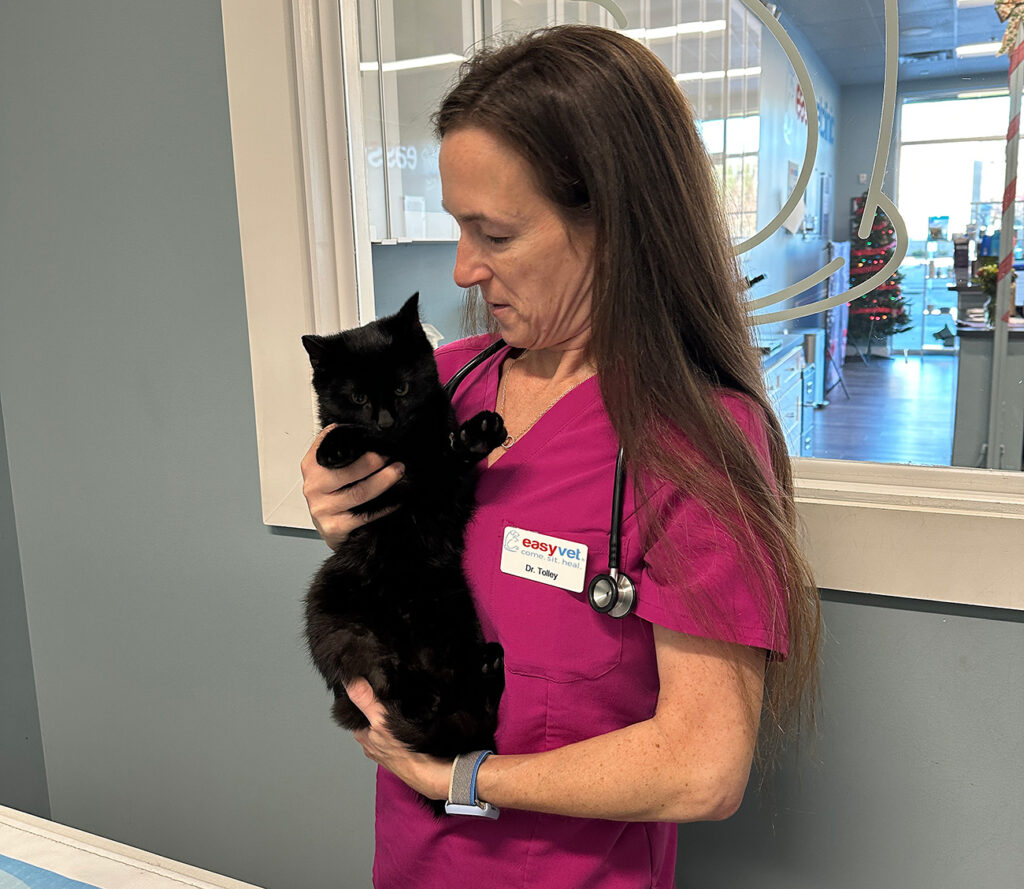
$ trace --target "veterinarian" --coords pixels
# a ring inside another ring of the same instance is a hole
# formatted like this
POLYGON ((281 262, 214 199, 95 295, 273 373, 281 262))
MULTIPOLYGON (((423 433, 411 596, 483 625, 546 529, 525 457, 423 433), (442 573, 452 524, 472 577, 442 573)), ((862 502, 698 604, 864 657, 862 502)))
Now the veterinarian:
MULTIPOLYGON (((356 737, 378 769, 374 881, 377 888, 470 886, 607 889, 674 886, 677 822, 725 819, 740 806, 758 749, 767 764, 806 708, 815 677, 819 616, 816 588, 797 546, 790 469, 782 433, 768 406, 712 168, 681 89, 652 53, 626 36, 591 26, 564 26, 535 33, 469 59, 436 116, 444 205, 462 227, 453 278, 484 311, 492 333, 442 347, 436 358, 444 381, 500 336, 507 344, 468 373, 453 398, 460 421, 485 408, 501 413, 510 435, 481 468, 464 561, 486 636, 504 646, 506 681, 494 756, 470 750, 454 764, 411 752, 390 737, 368 684, 356 681, 348 692, 372 723, 356 737), (417 800, 416 791, 436 800, 470 792, 472 806, 499 818, 447 815, 437 822, 417 800), (624 617, 601 612, 588 593, 595 577, 615 571, 610 589, 629 587, 624 617), (621 528, 612 535, 613 491, 621 491, 621 528), (628 469, 625 485, 616 485, 616 457, 621 446, 628 469)), ((395 483, 403 470, 370 453, 345 470, 327 471, 314 463, 315 443, 303 463, 308 506, 321 536, 334 547, 362 522, 347 511, 395 483)))

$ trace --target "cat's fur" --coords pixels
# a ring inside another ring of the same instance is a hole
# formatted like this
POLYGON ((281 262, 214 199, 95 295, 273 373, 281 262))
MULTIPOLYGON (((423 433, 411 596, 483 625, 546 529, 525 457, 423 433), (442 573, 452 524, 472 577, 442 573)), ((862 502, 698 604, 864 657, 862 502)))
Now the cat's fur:
POLYGON ((494 747, 498 703, 504 684, 502 648, 485 642, 462 568, 463 533, 473 508, 473 466, 506 437, 500 416, 484 411, 458 427, 449 398, 440 382, 431 346, 418 319, 418 293, 396 314, 355 329, 324 337, 302 337, 310 357, 321 425, 340 424, 325 436, 315 456, 322 466, 339 469, 369 450, 405 465, 405 477, 383 494, 353 511, 367 515, 395 505, 397 510, 354 530, 320 569, 306 597, 306 635, 312 659, 334 694, 333 718, 347 730, 363 729, 368 722, 347 696, 343 684, 364 676, 386 708, 389 731, 414 750, 442 757, 494 747))

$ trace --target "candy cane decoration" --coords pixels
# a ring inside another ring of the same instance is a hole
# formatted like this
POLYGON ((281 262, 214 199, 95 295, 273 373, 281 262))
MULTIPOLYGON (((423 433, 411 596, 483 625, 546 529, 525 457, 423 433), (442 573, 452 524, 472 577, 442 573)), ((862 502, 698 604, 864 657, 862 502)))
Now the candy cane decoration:
POLYGON ((1002 468, 1003 458, 1002 429, 1006 405, 1003 391, 1011 305, 1015 232, 1015 210, 1022 87, 1024 87, 1024 24, 1019 17, 1010 21, 1015 38, 1003 44, 1012 43, 1009 65, 1010 118, 1007 135, 1005 179, 1000 236, 1000 244, 993 324, 993 354, 986 463, 987 468, 1002 468))
POLYGON ((1015 205, 1017 186, 1017 170, 1020 129, 1021 93, 1024 86, 1024 68, 1020 67, 1024 59, 1024 43, 1021 39, 1018 25, 1018 39, 1010 54, 1009 71, 1010 119, 1007 134, 1005 184, 1002 206, 1000 249, 997 279, 997 311, 994 316, 1006 323, 1009 315, 1008 297, 1012 280, 1015 224, 1015 205))

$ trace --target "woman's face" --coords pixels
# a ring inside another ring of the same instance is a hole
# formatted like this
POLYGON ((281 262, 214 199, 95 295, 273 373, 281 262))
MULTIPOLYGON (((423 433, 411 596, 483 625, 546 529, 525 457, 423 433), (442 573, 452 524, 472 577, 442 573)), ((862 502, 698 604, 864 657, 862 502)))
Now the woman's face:
POLYGON ((569 349, 582 347, 589 335, 594 238, 590 229, 567 226, 554 205, 536 189, 530 167, 516 152, 484 129, 469 127, 449 132, 442 140, 439 159, 444 205, 461 226, 453 279, 461 287, 478 286, 506 342, 515 347, 534 349, 569 349))

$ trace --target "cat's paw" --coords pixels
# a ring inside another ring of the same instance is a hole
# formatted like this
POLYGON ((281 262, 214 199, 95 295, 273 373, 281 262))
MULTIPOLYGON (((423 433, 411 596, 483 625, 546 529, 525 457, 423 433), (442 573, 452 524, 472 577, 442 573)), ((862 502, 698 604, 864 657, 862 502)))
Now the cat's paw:
POLYGON ((335 698, 331 711, 334 721, 343 728, 350 731, 358 731, 369 727, 370 723, 366 716, 351 701, 345 693, 341 692, 335 698))
POLYGON ((504 668, 504 654, 502 646, 498 643, 490 642, 483 645, 483 655, 482 674, 489 676, 502 676, 504 668))
POLYGON ((316 458, 319 465, 329 469, 340 469, 352 463, 366 449, 358 446, 344 435, 338 433, 337 429, 327 434, 317 449, 316 458))
POLYGON ((482 456, 491 452, 507 438, 507 433, 503 420, 499 414, 489 411, 481 411, 461 425, 459 432, 459 436, 462 447, 468 452, 482 456))

